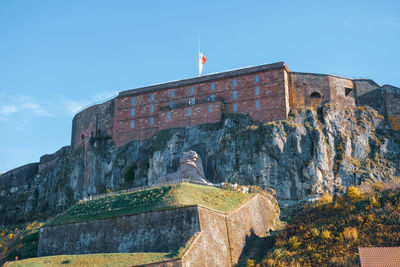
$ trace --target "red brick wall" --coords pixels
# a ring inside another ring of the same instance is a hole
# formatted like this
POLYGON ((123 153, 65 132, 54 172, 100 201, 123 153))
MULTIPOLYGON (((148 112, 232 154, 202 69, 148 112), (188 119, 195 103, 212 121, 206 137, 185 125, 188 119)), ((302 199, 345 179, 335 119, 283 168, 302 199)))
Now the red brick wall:
POLYGON ((182 127, 220 121, 222 112, 233 113, 233 105, 237 103, 237 112, 249 114, 254 119, 258 121, 267 121, 281 119, 285 119, 288 112, 286 102, 288 97, 285 92, 285 68, 279 68, 241 76, 188 85, 187 86, 156 90, 136 95, 123 95, 115 99, 115 113, 113 138, 118 147, 132 140, 139 140, 148 139, 160 130, 173 127, 182 127), (195 98, 195 104, 188 107, 188 101, 191 97, 195 98), (187 109, 191 107, 192 115, 187 117, 187 109), (213 112, 208 112, 208 106, 213 104, 213 112), (166 120, 167 112, 170 112, 171 120, 166 120), (233 100, 233 91, 236 91, 237 98, 233 100), (174 101, 174 108, 170 108, 170 101, 174 101), (131 108, 135 108, 135 115, 131 115, 131 108), (154 125, 149 124, 151 116, 154 121, 154 125), (257 86, 259 90, 259 95, 254 94, 257 86), (211 101, 211 95, 215 95, 215 101, 211 101), (131 129, 131 120, 136 125, 131 129), (258 83, 254 80, 258 74, 258 83), (231 82, 236 79, 236 86, 231 82), (132 97, 136 99, 132 105, 132 97), (153 112, 149 111, 153 104, 153 112), (150 98, 154 94, 154 101, 150 98), (255 106, 259 100, 259 107, 255 106), (173 90, 173 97, 170 96, 173 90))

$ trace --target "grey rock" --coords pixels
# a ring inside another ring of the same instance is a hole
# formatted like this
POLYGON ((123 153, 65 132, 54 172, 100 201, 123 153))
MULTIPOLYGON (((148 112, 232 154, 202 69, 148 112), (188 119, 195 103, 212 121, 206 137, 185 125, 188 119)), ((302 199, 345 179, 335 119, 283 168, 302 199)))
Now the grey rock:
POLYGON ((389 180, 400 175, 400 131, 391 130, 388 121, 370 107, 340 108, 333 105, 326 105, 317 111, 310 108, 300 108, 291 112, 287 120, 262 123, 253 122, 250 117, 239 114, 224 115, 220 123, 165 130, 146 141, 133 141, 121 147, 116 148, 112 140, 106 137, 94 137, 84 147, 73 151, 70 147, 65 147, 53 154, 42 157, 40 163, 10 171, 0 176, 0 224, 7 224, 48 217, 64 210, 82 198, 106 192, 152 184, 161 177, 176 172, 180 165, 180 159, 185 151, 194 150, 202 160, 203 175, 212 183, 229 182, 243 184, 257 185, 275 190, 283 214, 308 199, 314 200, 326 192, 337 193, 344 192, 346 187, 358 184, 368 180, 389 180))

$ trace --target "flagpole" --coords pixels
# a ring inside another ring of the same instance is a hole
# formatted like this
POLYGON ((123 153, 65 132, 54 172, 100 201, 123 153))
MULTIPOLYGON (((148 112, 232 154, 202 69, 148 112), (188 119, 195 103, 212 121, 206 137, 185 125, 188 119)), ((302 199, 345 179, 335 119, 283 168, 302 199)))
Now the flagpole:
POLYGON ((199 64, 198 62, 199 66, 199 76, 201 76, 200 69, 200 35, 199 33, 198 40, 198 58, 199 64))

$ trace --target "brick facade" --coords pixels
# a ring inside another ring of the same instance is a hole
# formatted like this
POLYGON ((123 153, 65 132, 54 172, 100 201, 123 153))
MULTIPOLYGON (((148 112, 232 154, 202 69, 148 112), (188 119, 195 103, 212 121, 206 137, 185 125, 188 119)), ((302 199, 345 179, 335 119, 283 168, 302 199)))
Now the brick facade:
MULTIPOLYGON (((77 114, 73 120, 72 145, 74 149, 81 146, 92 136, 101 136, 108 135, 112 137, 116 145, 120 146, 132 140, 144 140, 152 137, 159 131, 167 128, 193 126, 205 123, 219 122, 223 113, 242 113, 250 115, 255 121, 264 122, 285 119, 290 109, 303 105, 317 107, 325 103, 334 103, 344 106, 354 106, 365 102, 366 96, 380 87, 370 80, 355 80, 329 75, 294 72, 290 72, 283 62, 278 63, 269 64, 230 71, 124 91, 119 93, 117 97, 103 104, 90 107, 77 114), (357 102, 357 95, 365 96, 357 102)), ((382 108, 387 101, 383 98, 377 108, 382 108)))

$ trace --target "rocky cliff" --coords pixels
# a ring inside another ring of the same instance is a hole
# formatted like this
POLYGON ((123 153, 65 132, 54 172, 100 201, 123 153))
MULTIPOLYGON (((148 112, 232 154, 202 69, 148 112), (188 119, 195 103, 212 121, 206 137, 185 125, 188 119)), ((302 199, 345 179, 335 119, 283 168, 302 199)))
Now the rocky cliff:
POLYGON ((72 151, 70 147, 65 147, 54 154, 43 156, 39 164, 30 164, 0 175, 0 223, 5 224, 46 217, 63 210, 82 198, 109 191, 149 184, 162 176, 176 171, 179 166, 179 159, 184 151, 195 150, 202 159, 205 175, 208 180, 215 183, 226 181, 257 185, 275 190, 283 212, 303 201, 311 200, 326 192, 342 192, 347 186, 360 183, 367 180, 386 180, 400 175, 400 131, 392 130, 387 120, 369 107, 349 108, 341 108, 331 105, 327 105, 319 109, 300 108, 291 112, 288 119, 261 124, 253 121, 245 115, 235 114, 225 115, 220 123, 164 130, 148 141, 134 141, 116 149, 111 138, 92 138, 85 147, 72 151))

